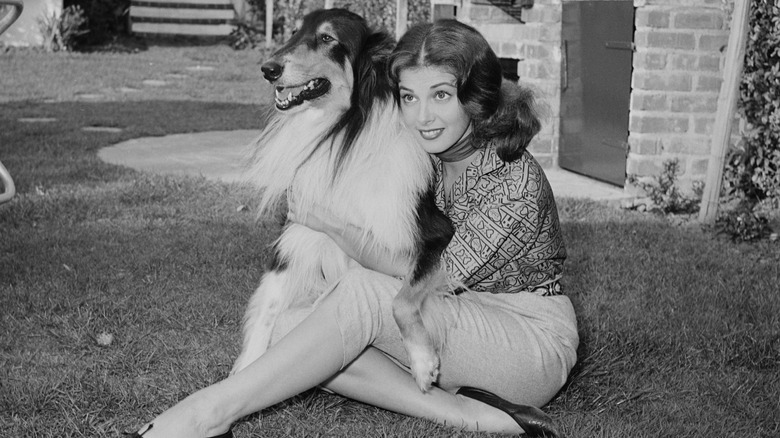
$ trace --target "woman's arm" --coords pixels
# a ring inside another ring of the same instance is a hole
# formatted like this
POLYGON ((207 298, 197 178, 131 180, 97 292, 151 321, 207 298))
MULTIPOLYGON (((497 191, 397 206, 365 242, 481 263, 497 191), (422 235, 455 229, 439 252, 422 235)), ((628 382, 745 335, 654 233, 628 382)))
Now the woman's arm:
POLYGON ((288 220, 303 225, 313 230, 327 234, 345 253, 366 268, 392 276, 399 277, 407 275, 411 267, 411 256, 393 257, 392 253, 384 247, 374 243, 369 232, 368 236, 360 227, 345 222, 341 219, 336 217, 329 209, 322 205, 315 205, 304 213, 300 212, 293 200, 288 200, 288 220))
POLYGON ((490 289, 492 283, 504 291, 521 290, 538 279, 529 277, 540 271, 552 275, 565 257, 565 251, 552 192, 539 167, 533 163, 520 161, 510 164, 510 174, 506 176, 488 175, 482 179, 493 184, 486 184, 486 190, 479 191, 479 203, 467 206, 466 212, 456 219, 456 234, 442 255, 448 271, 467 285, 490 289))

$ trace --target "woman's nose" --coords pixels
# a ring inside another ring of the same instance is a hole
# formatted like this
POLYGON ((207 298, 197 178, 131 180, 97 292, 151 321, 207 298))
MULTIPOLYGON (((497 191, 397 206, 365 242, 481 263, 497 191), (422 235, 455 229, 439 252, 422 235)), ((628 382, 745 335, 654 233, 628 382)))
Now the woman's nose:
POLYGON ((427 103, 422 102, 419 107, 418 118, 418 122, 423 125, 431 123, 434 119, 434 115, 427 103))

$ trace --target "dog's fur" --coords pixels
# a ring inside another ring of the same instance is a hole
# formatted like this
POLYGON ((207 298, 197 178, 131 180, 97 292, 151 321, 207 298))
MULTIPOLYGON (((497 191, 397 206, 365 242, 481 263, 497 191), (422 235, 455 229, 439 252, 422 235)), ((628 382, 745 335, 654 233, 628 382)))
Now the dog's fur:
MULTIPOLYGON (((393 311, 410 355, 412 372, 421 390, 426 391, 438 377, 438 349, 442 343, 439 333, 422 311, 425 298, 447 289, 446 280, 439 265, 439 259, 453 232, 451 223, 434 205, 432 187, 433 168, 429 157, 402 124, 400 113, 392 95, 392 87, 384 69, 394 41, 385 33, 371 31, 361 17, 344 10, 318 10, 306 16, 299 31, 261 67, 265 76, 276 89, 276 108, 257 143, 257 150, 248 174, 249 181, 260 189, 260 212, 272 211, 285 196, 293 196, 302 215, 315 204, 324 205, 349 223, 365 231, 365 242, 379 245, 401 260, 412 260, 403 286, 393 304, 393 311)), ((333 284, 354 263, 327 235, 290 222, 274 246, 274 261, 250 301, 245 319, 243 349, 233 368, 235 374, 264 353, 268 345, 277 315, 294 302, 312 302, 333 284)))

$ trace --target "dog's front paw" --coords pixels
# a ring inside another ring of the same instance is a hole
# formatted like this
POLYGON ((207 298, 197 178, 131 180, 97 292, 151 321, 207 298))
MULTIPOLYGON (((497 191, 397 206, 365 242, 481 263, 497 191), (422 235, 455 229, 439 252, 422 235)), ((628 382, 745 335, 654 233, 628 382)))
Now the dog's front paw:
POLYGON ((423 346, 407 345, 407 349, 410 357, 410 363, 412 374, 418 386, 422 392, 427 392, 438 379, 439 375, 439 357, 433 349, 423 346))

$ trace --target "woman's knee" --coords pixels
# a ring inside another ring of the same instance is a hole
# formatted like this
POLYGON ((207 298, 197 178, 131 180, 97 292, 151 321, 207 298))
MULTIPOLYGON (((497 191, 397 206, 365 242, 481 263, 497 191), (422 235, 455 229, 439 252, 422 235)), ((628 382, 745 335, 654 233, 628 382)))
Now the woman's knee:
POLYGON ((401 285, 400 281, 392 277, 363 268, 354 268, 348 270, 341 278, 329 294, 324 299, 335 301, 349 305, 358 306, 375 311, 391 302, 401 285))
POLYGON ((345 344, 345 350, 351 345, 362 349, 377 342, 384 344, 387 338, 398 337, 396 325, 392 315, 392 301, 401 286, 400 280, 383 274, 361 268, 357 268, 348 270, 328 296, 323 299, 323 306, 327 306, 332 309, 340 327, 345 344))
POLYGON ((307 317, 313 312, 314 308, 312 307, 291 307, 280 313, 275 322, 274 325, 270 341, 270 345, 274 345, 302 322, 307 317))
POLYGON ((291 307, 282 311, 275 322, 271 343, 274 344, 298 325, 316 309, 327 303, 326 307, 337 313, 337 317, 342 321, 346 322, 356 320, 366 324, 373 318, 382 314, 382 308, 391 304, 394 291, 401 287, 397 279, 376 272, 361 268, 354 268, 347 271, 339 280, 332 289, 322 295, 313 305, 301 307, 291 307))

